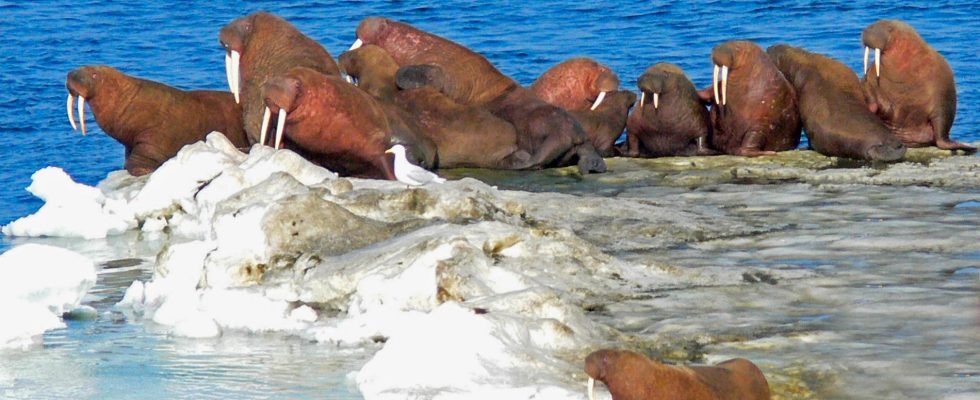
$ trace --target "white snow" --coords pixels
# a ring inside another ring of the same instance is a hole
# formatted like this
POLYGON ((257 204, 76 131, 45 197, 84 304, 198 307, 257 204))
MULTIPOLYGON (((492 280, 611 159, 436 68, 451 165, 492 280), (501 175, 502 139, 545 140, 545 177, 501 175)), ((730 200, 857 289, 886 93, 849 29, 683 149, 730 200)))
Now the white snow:
POLYGON ((0 348, 13 347, 24 347, 34 342, 34 338, 48 330, 65 327, 60 317, 78 307, 82 298, 95 283, 96 275, 93 262, 86 257, 72 251, 56 247, 36 244, 25 244, 11 249, 0 255, 0 286, 0 348))

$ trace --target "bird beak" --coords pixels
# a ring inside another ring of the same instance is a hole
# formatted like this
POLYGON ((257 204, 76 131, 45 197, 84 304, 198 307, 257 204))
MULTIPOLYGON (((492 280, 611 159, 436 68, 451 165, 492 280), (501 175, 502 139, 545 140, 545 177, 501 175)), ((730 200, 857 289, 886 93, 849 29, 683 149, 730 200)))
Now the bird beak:
POLYGON ((393 154, 394 152, 390 149, 387 150, 383 153, 388 154, 393 154))

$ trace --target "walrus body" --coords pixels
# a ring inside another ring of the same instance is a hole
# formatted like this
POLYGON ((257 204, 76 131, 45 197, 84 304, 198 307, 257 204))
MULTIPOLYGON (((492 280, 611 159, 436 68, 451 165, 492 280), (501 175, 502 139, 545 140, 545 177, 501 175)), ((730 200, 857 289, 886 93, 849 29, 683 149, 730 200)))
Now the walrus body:
MULTIPOLYGON (((417 143, 408 143, 402 135, 413 132, 399 132, 399 123, 390 121, 391 115, 378 101, 337 76, 323 74, 305 67, 296 67, 283 76, 273 77, 263 86, 261 94, 272 115, 278 115, 280 110, 286 112, 284 133, 294 144, 298 152, 308 159, 342 175, 372 178, 394 179, 391 163, 385 152, 392 144, 401 143, 414 148, 417 143)), ((431 169, 434 159, 412 161, 431 169)))
POLYGON ((496 117, 480 107, 459 105, 440 91, 430 87, 399 91, 396 97, 396 104, 414 118, 422 133, 433 141, 438 148, 439 164, 442 168, 467 167, 502 169, 521 169, 530 166, 530 155, 517 147, 517 135, 513 125, 496 117))
POLYGON ((642 102, 630 113, 627 123, 627 146, 626 155, 633 157, 653 157, 707 155, 716 153, 707 147, 710 129, 709 113, 699 97, 694 85, 678 66, 667 63, 658 63, 648 68, 638 79, 638 87, 642 94, 642 102))
POLYGON ((154 171, 163 163, 175 155, 183 146, 203 139, 213 131, 222 132, 236 147, 243 148, 249 146, 241 122, 241 110, 230 93, 215 91, 184 91, 159 83, 126 75, 115 69, 107 66, 86 66, 70 72, 67 77, 66 86, 70 95, 84 98, 88 103, 96 121, 103 131, 125 147, 125 169, 134 176, 141 176, 154 171))
POLYGON ((749 156, 764 155, 797 148, 801 137, 801 128, 795 91, 760 47, 750 41, 733 41, 720 44, 713 49, 711 56, 716 68, 728 69, 727 86, 722 82, 721 94, 725 97, 709 96, 703 90, 700 97, 714 99, 710 114, 712 123, 711 147, 727 154, 749 156))
POLYGON ((769 400, 771 396, 767 380, 760 369, 751 362, 744 359, 732 359, 713 366, 699 366, 691 367, 666 365, 651 360, 644 356, 634 352, 622 350, 600 350, 590 354, 586 359, 585 371, 591 378, 605 383, 614 400, 645 400, 660 399, 683 400, 769 400))
POLYGON ((494 115, 512 124, 517 129, 519 146, 531 155, 536 167, 567 165, 576 162, 583 173, 605 171, 605 163, 588 141, 585 133, 575 119, 562 109, 544 102, 500 72, 485 58, 461 45, 402 23, 372 16, 358 25, 356 46, 374 44, 385 50, 401 66, 396 78, 398 87, 405 89, 431 86, 441 91, 459 105, 484 107, 494 115))
POLYGON ((236 19, 221 29, 219 36, 220 41, 229 54, 240 53, 240 61, 237 66, 233 65, 226 66, 234 73, 228 77, 233 90, 238 85, 245 129, 251 144, 260 141, 260 130, 265 106, 260 93, 262 87, 270 77, 286 74, 293 67, 306 67, 327 75, 339 75, 339 68, 328 52, 317 42, 306 36, 284 19, 266 12, 257 12, 250 15, 236 19), (234 76, 238 76, 237 82, 231 82, 234 76))
POLYGON ((890 131, 876 115, 870 112, 865 101, 860 81, 849 67, 833 59, 801 49, 785 45, 776 45, 768 48, 767 52, 781 72, 793 85, 797 94, 801 119, 812 148, 820 153, 829 156, 837 156, 876 161, 897 161, 905 155, 906 147, 890 131))
POLYGON ((910 25, 896 20, 881 20, 867 27, 862 34, 862 41, 867 49, 877 49, 880 56, 876 63, 881 66, 867 66, 863 82, 864 92, 871 110, 877 114, 891 130, 907 147, 920 147, 935 145, 942 149, 976 152, 976 148, 950 140, 950 131, 955 118, 956 106, 956 88, 952 71, 946 59, 926 43, 910 25))

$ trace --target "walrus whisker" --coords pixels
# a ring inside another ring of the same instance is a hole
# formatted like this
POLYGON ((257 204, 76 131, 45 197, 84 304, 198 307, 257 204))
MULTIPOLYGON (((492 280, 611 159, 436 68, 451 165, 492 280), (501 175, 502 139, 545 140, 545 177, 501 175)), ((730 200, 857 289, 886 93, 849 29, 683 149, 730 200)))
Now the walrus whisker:
POLYGON ((348 50, 348 51, 355 50, 359 48, 363 45, 363 42, 360 38, 356 39, 348 50))
POLYGON ((84 106, 86 101, 84 96, 79 96, 78 107, 79 120, 83 136, 87 135, 86 134, 85 107, 84 106))
POLYGON ((601 104, 605 97, 607 92, 600 92, 595 101, 591 107, 590 110, 594 111, 597 107, 601 104))
POLYGON ((286 121, 287 113, 284 109, 280 108, 278 115, 277 128, 275 144, 275 149, 281 149, 281 140, 283 135, 285 123, 286 121))
POLYGON ((870 48, 869 46, 864 46, 864 50, 863 65, 862 73, 865 74, 867 73, 870 48))
POLYGON ((642 91, 641 90, 641 95, 639 103, 639 107, 641 108, 644 106, 645 102, 646 92, 642 91))
POLYGON ((589 400, 595 400, 595 379, 590 377, 588 380, 588 396, 589 400))
POLYGON ((653 95, 654 106, 656 110, 657 109, 659 108, 659 93, 656 93, 656 91, 653 95))
POLYGON ((271 114, 271 109, 267 106, 264 108, 264 112, 260 132, 260 139, 259 143, 264 146, 266 145, 267 130, 268 130, 271 114))
POLYGON ((719 65, 715 64, 714 67, 712 81, 714 98, 716 105, 720 104, 720 100, 718 82, 720 69, 719 65))
POLYGON ((729 66, 723 66, 721 70, 721 80, 722 90, 721 92, 722 96, 722 100, 721 105, 727 105, 727 89, 729 66))
POLYGON ((234 86, 233 91, 235 97, 236 103, 240 103, 240 62, 241 54, 237 51, 233 50, 231 53, 232 67, 232 78, 234 86))
POLYGON ((75 121, 73 108, 74 104, 74 98, 70 92, 67 98, 67 112, 69 120, 73 130, 77 130, 76 122, 75 121))
POLYGON ((875 56, 874 63, 875 61, 876 78, 880 77, 880 61, 881 49, 879 48, 875 48, 875 56))

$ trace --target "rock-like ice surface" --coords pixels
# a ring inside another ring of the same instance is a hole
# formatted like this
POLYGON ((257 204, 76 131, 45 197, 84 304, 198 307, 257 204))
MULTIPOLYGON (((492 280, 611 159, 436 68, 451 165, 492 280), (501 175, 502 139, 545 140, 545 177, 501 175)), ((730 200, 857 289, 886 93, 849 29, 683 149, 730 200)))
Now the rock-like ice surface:
MULTIPOLYGON (((293 335, 341 349, 380 349, 349 379, 366 398, 584 398, 583 356, 600 347, 628 347, 674 361, 716 362, 733 356, 756 360, 771 381, 776 399, 852 395, 871 397, 960 395, 976 383, 968 360, 977 359, 975 322, 959 316, 976 311, 975 278, 980 214, 978 157, 953 157, 934 149, 912 149, 905 163, 871 166, 800 150, 751 159, 725 156, 644 160, 610 159, 610 173, 580 177, 573 169, 516 172, 444 171, 446 176, 477 176, 414 189, 395 182, 341 178, 292 154, 256 145, 245 155, 214 134, 207 141, 188 146, 156 172, 142 179, 114 172, 94 190, 63 179, 37 180, 40 193, 88 193, 77 197, 142 234, 166 242, 152 261, 152 276, 131 282, 115 309, 177 337, 227 340, 239 333, 293 335)), ((49 236, 75 231, 55 223, 21 223, 16 231, 49 236)))
POLYGON ((33 343, 35 338, 48 330, 65 327, 60 316, 77 308, 86 292, 95 284, 96 274, 93 262, 86 257, 72 251, 56 247, 36 244, 26 244, 9 249, 0 256, 0 303, 0 348, 25 347, 33 343))

